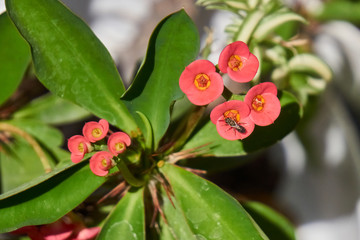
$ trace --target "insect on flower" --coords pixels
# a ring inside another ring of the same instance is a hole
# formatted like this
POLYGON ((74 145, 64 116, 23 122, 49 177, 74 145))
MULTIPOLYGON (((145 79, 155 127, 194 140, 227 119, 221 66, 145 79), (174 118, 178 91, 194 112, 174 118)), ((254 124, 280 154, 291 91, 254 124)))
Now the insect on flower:
POLYGON ((232 128, 240 133, 244 133, 242 134, 246 133, 246 129, 234 120, 231 118, 228 117, 223 120, 232 128))

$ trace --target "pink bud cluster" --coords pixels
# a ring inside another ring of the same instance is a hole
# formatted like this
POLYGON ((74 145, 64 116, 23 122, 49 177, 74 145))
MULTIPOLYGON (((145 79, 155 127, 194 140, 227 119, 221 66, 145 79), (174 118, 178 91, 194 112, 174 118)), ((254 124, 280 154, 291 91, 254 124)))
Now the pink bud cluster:
MULTIPOLYGON (((249 90, 245 97, 244 101, 236 100, 225 102, 215 107, 210 114, 211 121, 215 124, 218 132, 223 138, 230 140, 244 139, 252 133, 256 125, 265 126, 272 124, 279 116, 281 109, 280 101, 277 97, 277 89, 274 83, 269 82, 265 82, 255 86, 249 90)), ((210 103, 217 99, 224 91, 224 86, 222 77, 216 70, 215 65, 207 60, 196 60, 188 65, 182 73, 179 79, 179 84, 180 88, 187 96, 191 103, 202 106, 210 103)), ((255 76, 259 67, 259 62, 256 56, 250 52, 248 47, 244 42, 236 41, 226 46, 221 53, 219 57, 218 68, 223 74, 227 73, 230 78, 236 82, 243 83, 251 81, 255 76)))
MULTIPOLYGON (((84 135, 75 135, 68 139, 68 148, 71 153, 71 161, 75 163, 80 162, 84 158, 85 154, 95 151, 96 147, 102 145, 104 141, 103 140, 107 138, 109 131, 109 125, 108 121, 104 119, 100 119, 99 122, 91 121, 85 124, 82 131, 84 135)), ((111 133, 107 140, 107 151, 97 151, 90 159, 90 168, 95 175, 102 176, 106 176, 111 168, 116 165, 115 158, 117 156, 125 151, 127 147, 131 145, 131 140, 130 136, 123 132, 114 132, 116 133, 111 133)))

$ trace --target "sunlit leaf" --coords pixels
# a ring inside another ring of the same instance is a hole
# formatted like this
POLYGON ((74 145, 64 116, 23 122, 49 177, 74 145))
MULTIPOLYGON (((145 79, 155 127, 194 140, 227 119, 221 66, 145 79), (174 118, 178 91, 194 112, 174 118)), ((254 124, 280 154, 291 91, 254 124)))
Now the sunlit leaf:
POLYGON ((265 13, 261 10, 257 9, 253 11, 248 13, 239 27, 239 28, 237 32, 233 37, 233 41, 242 41, 248 44, 251 36, 260 22, 262 18, 263 18, 265 13))
MULTIPOLYGON (((182 72, 189 63, 195 59, 199 51, 199 38, 197 28, 184 10, 180 10, 163 19, 158 25, 151 36, 145 60, 134 80, 130 88, 122 98, 126 103, 130 110, 136 115, 136 110, 145 115, 151 124, 154 135, 154 147, 156 148, 158 143, 168 127, 170 120, 170 108, 173 104, 175 100, 180 98, 184 95, 180 89, 178 81, 182 72)), ((140 118, 138 122, 144 132, 146 131, 145 126, 140 118)))
POLYGON ((137 129, 135 122, 123 102, 119 100, 125 89, 114 63, 108 51, 85 23, 66 8, 63 4, 56 0, 6 0, 6 7, 10 17, 21 33, 31 46, 34 65, 37 77, 52 92, 61 97, 69 100, 82 106, 99 117, 104 118, 116 126, 129 132, 137 129))
POLYGON ((13 114, 12 117, 16 119, 31 119, 38 120, 44 123, 53 124, 64 124, 69 123, 83 119, 91 115, 90 113, 84 109, 66 100, 60 98, 55 95, 51 94, 47 94, 36 99, 32 101, 27 105, 13 114))
POLYGON ((176 196, 172 198, 176 207, 174 208, 167 199, 167 194, 163 193, 164 205, 164 212, 169 224, 170 232, 175 235, 174 239, 237 239, 241 240, 256 239, 268 239, 236 200, 215 185, 179 167, 168 164, 166 164, 161 170, 168 179, 176 196))
POLYGON ((317 77, 321 77, 322 78, 326 81, 330 81, 332 77, 332 72, 328 65, 322 60, 313 54, 303 53, 304 54, 299 54, 290 59, 291 60, 287 63, 290 69, 290 71, 297 72, 302 72, 315 74, 317 77))
POLYGON ((296 21, 304 23, 306 23, 306 21, 302 16, 295 13, 285 8, 284 8, 270 14, 263 18, 256 29, 253 36, 255 38, 259 41, 262 41, 268 34, 272 32, 278 27, 285 23, 287 23, 291 21, 296 21))

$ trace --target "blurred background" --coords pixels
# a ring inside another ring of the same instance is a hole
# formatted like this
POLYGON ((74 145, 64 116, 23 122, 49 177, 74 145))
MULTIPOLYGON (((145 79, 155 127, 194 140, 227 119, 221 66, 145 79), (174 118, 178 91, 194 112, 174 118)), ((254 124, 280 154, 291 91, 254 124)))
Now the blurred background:
MULTIPOLYGON (((244 166, 225 172, 208 174, 208 178, 239 199, 249 199, 264 202, 287 216, 296 226, 297 240, 317 240, 360 239, 360 204, 359 200, 360 152, 360 65, 359 61, 360 53, 360 1, 331 0, 327 1, 313 0, 284 0, 288 6, 305 17, 310 22, 300 30, 310 39, 311 50, 326 62, 332 70, 335 77, 320 96, 311 97, 303 119, 296 130, 276 145, 259 154, 254 161, 244 166)), ((224 30, 234 17, 228 12, 216 10, 210 11, 195 5, 193 0, 64 0, 61 1, 87 22, 112 55, 123 79, 128 85, 138 63, 145 54, 148 40, 152 31, 160 20, 174 11, 184 8, 197 25, 202 38, 202 46, 205 46, 206 28, 213 30, 213 43, 209 60, 216 62, 220 52, 227 43, 228 38, 224 30)), ((0 0, 0 12, 5 10, 4 2, 0 0)))

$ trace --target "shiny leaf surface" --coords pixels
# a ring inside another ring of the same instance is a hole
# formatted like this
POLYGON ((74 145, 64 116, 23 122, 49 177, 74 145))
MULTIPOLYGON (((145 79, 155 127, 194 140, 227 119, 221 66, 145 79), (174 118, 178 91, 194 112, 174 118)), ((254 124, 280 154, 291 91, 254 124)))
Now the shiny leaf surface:
MULTIPOLYGON (((154 147, 156 148, 161 138, 164 134, 170 122, 170 108, 175 100, 181 98, 183 94, 179 87, 179 79, 180 75, 185 68, 197 55, 199 51, 199 37, 196 27, 184 10, 180 10, 167 17, 160 22, 152 34, 149 44, 145 60, 136 76, 134 81, 130 88, 122 99, 123 99, 134 114, 138 111, 145 115, 150 122, 154 133, 154 147)), ((138 118, 139 126, 142 126, 142 131, 146 133, 146 129, 141 119, 138 118)))
POLYGON ((124 103, 119 100, 125 89, 112 59, 107 50, 87 25, 67 8, 57 0, 6 0, 6 7, 10 17, 21 33, 31 46, 33 58, 36 74, 40 81, 51 91, 59 96, 82 106, 99 117, 104 118, 116 126, 129 132, 138 129, 135 123, 124 103))
POLYGON ((170 232, 174 235, 174 239, 237 239, 242 240, 255 239, 268 239, 262 232, 237 201, 212 183, 205 180, 179 167, 167 164, 160 171, 167 177, 171 185, 175 195, 174 200, 175 208, 166 200, 167 195, 163 193, 164 205, 165 203, 164 211, 169 223, 170 232))

